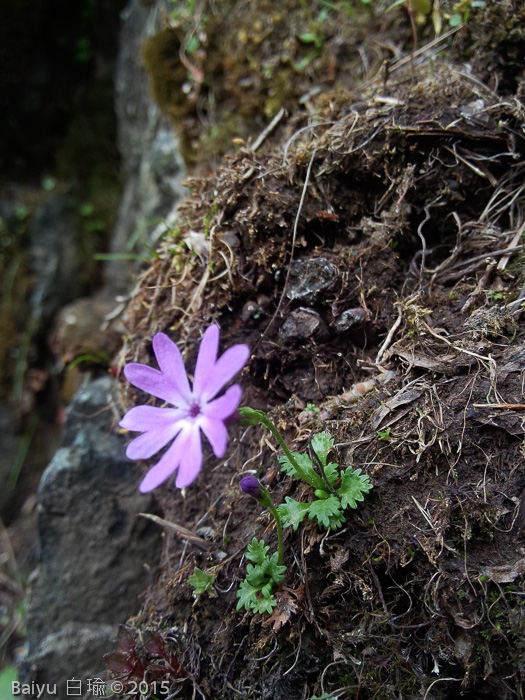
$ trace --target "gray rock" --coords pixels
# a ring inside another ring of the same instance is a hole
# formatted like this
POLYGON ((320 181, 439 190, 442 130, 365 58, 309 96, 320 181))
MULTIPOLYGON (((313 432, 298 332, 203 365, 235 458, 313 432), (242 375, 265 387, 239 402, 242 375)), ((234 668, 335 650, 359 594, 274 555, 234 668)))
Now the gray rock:
POLYGON ((139 512, 153 510, 153 498, 139 494, 140 468, 124 456, 126 439, 114 430, 118 417, 114 407, 114 382, 109 376, 95 380, 86 380, 68 409, 62 445, 44 473, 39 490, 38 522, 39 528, 39 564, 31 579, 27 627, 28 653, 20 668, 20 680, 25 683, 57 683, 58 698, 66 698, 65 681, 71 678, 86 679, 102 672, 102 655, 109 650, 118 625, 139 609, 138 597, 148 583, 147 568, 156 566, 160 553, 161 533, 151 522, 138 516, 139 512))
POLYGON ((363 347, 370 343, 376 342, 377 338, 377 329, 369 317, 365 309, 361 307, 357 307, 344 310, 333 323, 332 326, 335 331, 339 333, 345 333, 349 339, 357 345, 363 347))
MULTIPOLYGON (((140 609, 138 595, 148 586, 148 567, 155 567, 160 555, 161 535, 159 528, 136 514, 153 509, 154 500, 139 493, 141 469, 124 457, 126 438, 114 430, 119 418, 114 409, 113 382, 108 377, 85 383, 69 407, 61 446, 43 475, 39 491, 39 564, 31 578, 27 625, 27 655, 20 667, 20 682, 57 684, 57 694, 52 698, 67 699, 66 682, 70 678, 83 679, 101 676, 102 657, 110 648, 118 626, 140 609)), ((140 240, 146 241, 158 219, 166 219, 184 193, 181 182, 185 176, 185 169, 171 125, 152 100, 147 76, 142 64, 140 48, 146 38, 160 29, 162 18, 159 3, 131 0, 123 14, 121 44, 115 80, 119 143, 123 164, 124 190, 110 246, 110 253, 129 252, 131 242, 137 239, 137 249, 143 250, 140 240)), ((109 260, 104 270, 106 298, 129 292, 137 268, 119 259, 109 260)), ((52 306, 47 300, 49 285, 36 292, 32 306, 48 315, 52 306)), ((37 256, 46 280, 61 267, 58 261, 37 256)))
POLYGON ((335 282, 338 276, 338 270, 331 262, 324 258, 320 257, 306 260, 305 261, 299 260, 292 262, 290 269, 290 275, 287 288, 286 296, 292 300, 299 300, 309 304, 314 303, 316 296, 320 291, 329 289, 335 282))
POLYGON ((364 323, 366 322, 367 316, 366 311, 360 307, 349 309, 342 312, 340 316, 334 321, 333 326, 337 332, 344 332, 351 329, 356 330, 363 327, 364 323))
POLYGON ((282 342, 305 340, 312 337, 319 339, 324 339, 327 335, 327 330, 326 325, 319 314, 312 309, 300 307, 291 312, 282 325, 279 330, 279 337, 282 342))
POLYGON ((62 306, 86 292, 85 278, 83 284, 82 265, 82 254, 80 248, 80 237, 75 210, 76 201, 71 195, 60 193, 53 193, 42 203, 36 212, 30 228, 30 262, 35 281, 31 301, 32 316, 43 326, 47 325, 62 306))

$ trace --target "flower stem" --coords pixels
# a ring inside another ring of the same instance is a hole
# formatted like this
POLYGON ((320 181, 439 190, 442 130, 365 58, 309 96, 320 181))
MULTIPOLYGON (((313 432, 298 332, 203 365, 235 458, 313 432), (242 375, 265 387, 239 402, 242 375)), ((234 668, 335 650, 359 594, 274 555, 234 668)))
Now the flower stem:
POLYGON ((260 493, 253 496, 261 506, 268 508, 275 521, 278 540, 278 564, 283 565, 283 539, 282 524, 280 516, 272 501, 270 493, 266 488, 259 484, 260 493))
POLYGON ((273 506, 273 502, 268 505, 268 508, 273 516, 275 521, 278 541, 278 565, 283 565, 283 536, 281 519, 276 508, 273 506))
POLYGON ((285 443, 279 432, 266 413, 265 413, 261 420, 261 421, 270 431, 277 441, 290 462, 299 476, 307 483, 315 489, 324 489, 325 487, 323 480, 319 477, 315 480, 310 477, 300 466, 285 443))

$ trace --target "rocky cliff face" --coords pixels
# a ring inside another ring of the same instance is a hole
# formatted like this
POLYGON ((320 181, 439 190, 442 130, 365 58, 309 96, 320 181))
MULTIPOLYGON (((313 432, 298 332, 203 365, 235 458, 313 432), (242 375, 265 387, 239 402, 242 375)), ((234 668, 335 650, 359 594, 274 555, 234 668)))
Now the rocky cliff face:
MULTIPOLYGON (((162 113, 151 97, 149 82, 141 57, 141 47, 147 37, 159 29, 160 18, 158 5, 132 0, 123 13, 121 40, 115 81, 119 144, 125 184, 117 221, 111 245, 111 252, 120 253, 130 249, 132 240, 148 240, 136 234, 150 230, 153 222, 165 217, 172 206, 182 195, 181 181, 185 174, 185 167, 179 152, 178 142, 168 119, 162 113)), ((119 260, 108 262, 106 270, 106 285, 117 293, 125 294, 130 291, 130 270, 119 260)))
POLYGON ((103 654, 115 634, 117 625, 137 609, 139 595, 149 579, 148 571, 157 565, 160 543, 159 532, 137 513, 153 509, 152 499, 141 497, 136 488, 140 470, 124 456, 125 439, 113 430, 119 417, 115 410, 114 379, 107 377, 94 380, 87 379, 68 409, 62 445, 43 475, 39 490, 38 520, 39 538, 39 564, 32 576, 27 629, 28 656, 20 668, 22 682, 57 683, 60 698, 65 696, 66 679, 100 676, 103 654))

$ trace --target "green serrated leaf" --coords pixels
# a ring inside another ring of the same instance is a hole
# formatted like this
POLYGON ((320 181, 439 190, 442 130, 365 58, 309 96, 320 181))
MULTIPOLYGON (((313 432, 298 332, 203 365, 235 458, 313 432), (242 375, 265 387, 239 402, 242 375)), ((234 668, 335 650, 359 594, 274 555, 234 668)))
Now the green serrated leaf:
POLYGON ((266 584, 259 589, 259 592, 262 597, 268 599, 272 597, 273 587, 273 582, 269 580, 266 584))
POLYGON ((249 545, 248 544, 246 558, 251 561, 258 565, 263 564, 267 559, 267 553, 269 550, 269 546, 265 545, 264 540, 259 541, 254 537, 249 545))
POLYGON ((210 590, 215 582, 215 578, 212 574, 208 574, 197 567, 195 567, 193 575, 189 577, 188 582, 194 589, 193 594, 196 597, 210 590))
POLYGON ((284 580, 286 567, 278 563, 279 556, 277 552, 268 557, 269 546, 265 545, 263 540, 259 541, 255 537, 248 546, 246 557, 256 564, 247 564, 247 571, 246 576, 237 593, 239 600, 237 604, 237 611, 244 606, 246 610, 250 609, 261 613, 266 612, 271 613, 276 604, 273 594, 274 586, 284 580))
POLYGON ((343 474, 341 478, 341 485, 337 491, 340 497, 343 508, 349 507, 355 509, 357 508, 357 502, 364 501, 364 494, 368 493, 373 487, 369 480, 368 475, 363 474, 360 468, 353 470, 352 467, 348 467, 343 474))
POLYGON ((312 447, 318 456, 323 465, 326 466, 327 462, 328 454, 333 447, 334 441, 330 433, 324 431, 319 433, 318 433, 312 438, 311 443, 312 447))
POLYGON ((260 613, 271 613, 276 604, 275 598, 272 594, 272 587, 271 583, 266 584, 263 588, 253 587, 247 580, 243 580, 236 594, 239 600, 235 609, 240 610, 243 606, 246 611, 251 610, 260 613), (263 597, 256 597, 259 595, 263 597))
MULTIPOLYGON (((313 481, 319 480, 319 478, 313 467, 312 463, 308 455, 303 454, 296 452, 291 453, 299 465, 310 479, 313 481)), ((302 478, 296 471, 294 467, 287 457, 284 455, 279 458, 281 468, 287 475, 299 480, 302 478)))
POLYGON ((339 477, 340 472, 339 465, 333 462, 327 463, 329 451, 333 448, 334 441, 330 433, 324 431, 317 434, 311 439, 311 446, 323 466, 323 470, 327 480, 333 486, 339 477))
POLYGON ((346 519, 343 510, 329 517, 329 526, 331 530, 338 530, 342 526, 346 519))
POLYGON ((238 604, 237 602, 236 610, 240 610, 243 606, 246 611, 253 609, 257 602, 256 594, 258 593, 259 589, 250 585, 246 579, 241 582, 241 583, 236 595, 239 599, 238 604))
POLYGON ((330 484, 331 484, 333 487, 340 475, 340 469, 338 464, 333 462, 329 462, 324 468, 325 475, 330 484))
POLYGON ((330 519, 334 516, 340 516, 342 509, 341 503, 337 497, 331 494, 328 498, 314 501, 309 505, 309 519, 317 518, 318 524, 327 528, 330 526, 330 519))
POLYGON ((273 595, 266 598, 256 598, 254 603, 251 606, 254 612, 261 613, 272 613, 273 609, 276 605, 276 600, 273 595))
POLYGON ((301 503, 287 496, 285 499, 285 503, 278 506, 277 510, 282 521, 282 525, 285 527, 293 527, 294 531, 296 531, 298 527, 308 512, 310 504, 305 503, 301 503))
POLYGON ((276 552, 270 557, 269 564, 266 568, 267 573, 276 584, 277 584, 284 580, 286 571, 286 566, 278 564, 278 553, 276 552))
POLYGON ((250 585, 254 587, 258 590, 267 583, 268 578, 264 569, 264 564, 269 562, 267 561, 257 565, 248 564, 247 567, 246 579, 250 585))

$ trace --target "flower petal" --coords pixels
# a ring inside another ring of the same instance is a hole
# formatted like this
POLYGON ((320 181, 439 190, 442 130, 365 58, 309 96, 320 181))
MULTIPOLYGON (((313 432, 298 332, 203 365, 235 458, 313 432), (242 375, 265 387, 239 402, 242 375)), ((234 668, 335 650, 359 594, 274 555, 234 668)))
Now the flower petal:
POLYGON ((179 488, 183 488, 191 484, 197 477, 201 469, 202 463, 202 447, 199 426, 195 423, 185 434, 185 438, 180 440, 180 452, 181 454, 177 476, 175 484, 179 488))
POLYGON ((130 363, 124 367, 124 373, 129 382, 138 388, 160 399, 167 401, 172 404, 178 406, 187 404, 186 398, 180 393, 177 383, 161 372, 145 365, 134 363, 130 363))
POLYGON ((181 424, 178 422, 149 430, 132 440, 127 446, 126 455, 129 459, 147 459, 151 457, 168 444, 181 430, 181 424))
POLYGON ((222 420, 211 419, 204 416, 202 416, 199 421, 200 427, 206 436, 212 447, 215 456, 219 458, 224 456, 227 447, 228 435, 226 428, 222 420))
POLYGON ((242 395, 242 388, 238 385, 233 385, 220 397, 206 404, 205 405, 202 410, 203 415, 208 418, 218 420, 225 421, 234 414, 240 403, 242 395))
POLYGON ((153 347, 156 359, 162 372, 177 388, 179 394, 187 401, 191 398, 191 391, 184 364, 181 353, 176 345, 166 334, 158 333, 153 338, 153 347))
POLYGON ((175 470, 179 469, 175 485, 180 488, 184 488, 193 482, 198 475, 202 465, 202 450, 199 427, 195 424, 186 423, 171 445, 158 463, 149 470, 140 485, 140 492, 145 493, 156 488, 166 480, 175 470))
POLYGON ((208 372, 207 380, 203 386, 200 394, 203 399, 207 401, 213 399, 216 395, 243 367, 246 363, 250 355, 250 350, 247 345, 237 344, 225 351, 215 364, 208 372))
POLYGON ((130 409, 122 418, 119 424, 123 428, 128 430, 144 432, 171 424, 179 420, 186 412, 172 408, 162 408, 146 405, 141 405, 130 409))
POLYGON ((216 324, 212 324, 206 330, 203 335, 200 345, 194 373, 193 390, 195 395, 200 396, 214 371, 215 362, 216 364, 219 342, 219 328, 216 324))
POLYGON ((156 488, 161 484, 178 468, 181 456, 180 442, 184 437, 185 430, 181 430, 178 436, 162 457, 159 462, 152 467, 147 473, 140 485, 139 490, 143 493, 149 492, 156 488))

